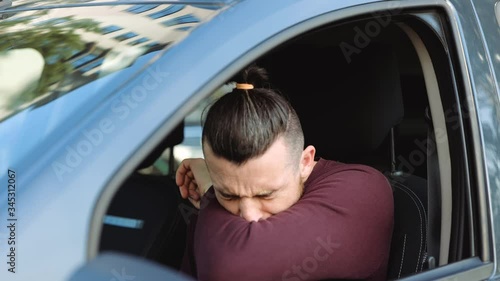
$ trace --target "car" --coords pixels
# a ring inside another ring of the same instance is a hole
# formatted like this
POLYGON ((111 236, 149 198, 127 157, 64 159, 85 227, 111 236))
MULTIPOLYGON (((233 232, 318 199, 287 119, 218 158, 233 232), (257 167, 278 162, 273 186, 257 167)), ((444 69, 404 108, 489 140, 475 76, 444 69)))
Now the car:
MULTIPOLYGON (((237 72, 253 62, 268 69, 271 82, 286 95, 299 113, 307 144, 313 144, 321 157, 348 163, 363 163, 383 172, 393 187, 395 215, 388 280, 497 280, 500 275, 500 80, 500 3, 496 0, 349 0, 339 1, 301 0, 279 1, 251 0, 142 1, 58 0, 43 1, 17 0, 0 3, 0 218, 1 280, 191 280, 179 272, 184 250, 187 223, 198 210, 180 197, 174 178, 177 165, 186 157, 203 157, 200 140, 204 110, 216 98, 226 93, 227 84, 237 72)), ((282 280, 302 280, 303 276, 287 271, 282 280)), ((317 260, 313 266, 297 265, 307 272, 322 266, 317 260)))

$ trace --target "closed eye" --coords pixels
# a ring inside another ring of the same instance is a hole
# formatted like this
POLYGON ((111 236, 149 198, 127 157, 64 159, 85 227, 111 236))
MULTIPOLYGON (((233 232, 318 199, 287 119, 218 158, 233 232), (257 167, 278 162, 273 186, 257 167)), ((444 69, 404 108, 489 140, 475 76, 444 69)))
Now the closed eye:
POLYGON ((268 193, 264 194, 256 195, 257 198, 264 199, 271 199, 273 194, 275 193, 273 192, 268 193))
POLYGON ((234 200, 239 199, 239 196, 238 196, 227 194, 220 192, 219 193, 223 199, 230 201, 230 200, 234 200))

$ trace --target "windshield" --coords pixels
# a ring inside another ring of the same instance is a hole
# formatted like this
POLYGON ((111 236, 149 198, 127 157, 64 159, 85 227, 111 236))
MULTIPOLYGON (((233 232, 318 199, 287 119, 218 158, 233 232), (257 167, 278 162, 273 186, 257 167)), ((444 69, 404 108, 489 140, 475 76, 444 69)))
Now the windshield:
POLYGON ((209 18, 217 11, 217 7, 205 5, 165 4, 153 4, 125 5, 119 3, 111 6, 84 6, 35 10, 7 11, 0 13, 0 80, 0 123, 23 109, 43 105, 84 85, 130 66, 141 56, 162 49, 183 38, 196 26, 209 18))

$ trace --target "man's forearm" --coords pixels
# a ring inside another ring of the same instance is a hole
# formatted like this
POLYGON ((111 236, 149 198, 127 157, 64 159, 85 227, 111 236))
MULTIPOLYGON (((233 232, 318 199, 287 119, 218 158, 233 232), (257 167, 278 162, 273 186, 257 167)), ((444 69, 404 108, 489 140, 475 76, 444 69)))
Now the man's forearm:
MULTIPOLYGON (((333 197, 331 188, 320 189, 307 195, 292 207, 263 221, 249 222, 228 212, 218 204, 211 189, 206 198, 213 198, 200 212, 195 239, 195 251, 199 276, 203 280, 233 280, 245 275, 245 280, 262 280, 262 276, 274 280, 294 280, 292 276, 300 276, 300 280, 330 278, 333 271, 338 278, 351 278, 354 271, 358 274, 357 278, 366 278, 376 270, 384 258, 377 255, 380 250, 380 245, 373 245, 375 241, 389 243, 392 226, 384 219, 393 215, 380 213, 389 209, 382 204, 392 204, 390 196, 386 193, 375 199, 369 192, 364 198, 362 193, 354 199, 351 192, 337 192, 333 197), (373 253, 372 257, 366 258, 366 253, 373 253), (360 264, 360 259, 365 261, 360 264)), ((363 181, 339 184, 361 190, 378 183, 363 181)))

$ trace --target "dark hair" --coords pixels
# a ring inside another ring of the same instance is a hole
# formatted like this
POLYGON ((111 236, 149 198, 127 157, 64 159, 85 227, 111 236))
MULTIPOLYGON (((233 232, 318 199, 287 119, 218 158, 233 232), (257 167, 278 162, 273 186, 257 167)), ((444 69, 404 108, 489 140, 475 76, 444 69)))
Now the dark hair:
POLYGON ((243 164, 248 160, 262 155, 282 135, 292 156, 300 157, 304 144, 304 138, 302 128, 298 116, 288 100, 277 91, 270 87, 266 70, 255 65, 251 65, 239 74, 236 82, 251 84, 255 87, 249 90, 236 89, 218 99, 209 109, 207 113, 202 135, 203 145, 209 145, 214 154, 237 164, 243 164))

